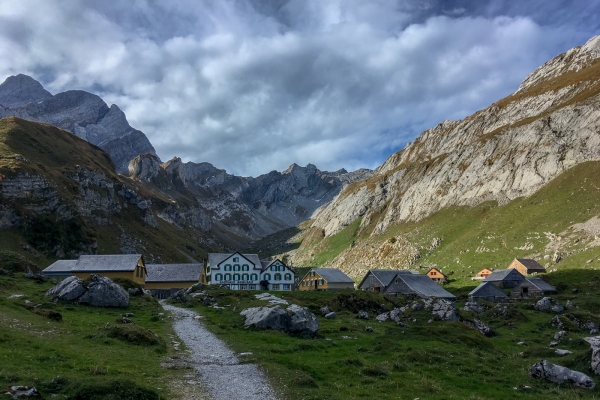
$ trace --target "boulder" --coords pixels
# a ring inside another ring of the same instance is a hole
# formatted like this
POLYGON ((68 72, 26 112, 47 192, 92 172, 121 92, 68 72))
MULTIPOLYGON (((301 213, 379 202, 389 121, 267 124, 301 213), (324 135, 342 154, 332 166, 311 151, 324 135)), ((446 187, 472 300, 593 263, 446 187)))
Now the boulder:
POLYGON ((555 353, 560 356, 564 356, 572 353, 571 351, 563 349, 557 349, 556 348, 555 353))
POLYGON ((543 297, 542 299, 538 300, 534 306, 534 309, 540 311, 547 311, 551 310, 552 306, 552 302, 550 297, 543 297))
POLYGON ((432 316, 436 319, 444 321, 459 321, 460 319, 457 313, 455 305, 450 301, 443 299, 437 299, 432 305, 432 316))
POLYGON ((335 312, 331 312, 327 314, 324 317, 327 319, 334 319, 336 318, 336 314, 335 312))
POLYGON ((530 369, 530 377, 538 379, 544 379, 552 382, 559 383, 568 382, 575 386, 587 389, 593 389, 595 386, 595 382, 587 375, 581 372, 571 370, 565 367, 553 364, 545 360, 539 362, 534 364, 530 369))
POLYGON ((600 336, 593 337, 589 337, 583 339, 587 342, 591 345, 592 352, 591 363, 591 368, 596 375, 600 375, 600 336))
POLYGON ((470 311, 474 312, 478 314, 484 312, 486 308, 484 305, 481 305, 476 302, 466 302, 465 305, 462 310, 466 311, 470 311))
POLYGON ((85 282, 74 276, 68 277, 46 292, 46 296, 50 296, 56 299, 71 301, 82 304, 101 307, 129 307, 129 296, 128 292, 108 278, 98 275, 91 275, 89 281, 85 282))
POLYGON ((559 331, 554 335, 554 339, 558 342, 560 342, 564 336, 565 336, 569 333, 565 331, 559 331))
POLYGON ((490 327, 486 325, 481 321, 477 319, 476 318, 473 322, 467 321, 463 321, 464 324, 478 330, 482 334, 487 337, 491 337, 495 336, 495 334, 494 330, 490 327))
POLYGON ((373 328, 371 326, 367 326, 365 329, 366 332, 373 332, 373 328))
POLYGON ((564 311, 564 306, 560 303, 557 301, 555 301, 552 305, 551 310, 552 312, 559 313, 563 311, 564 311))
POLYGON ((390 312, 386 312, 379 314, 376 318, 376 320, 379 322, 383 322, 389 319, 390 317, 390 312))
POLYGON ((292 304, 285 309, 292 314, 288 331, 295 333, 307 333, 313 335, 317 333, 320 327, 319 322, 317 318, 308 308, 299 306, 295 304, 292 304))
POLYGON ((422 304, 419 302, 417 301, 413 303, 411 307, 413 310, 417 311, 421 309, 422 309, 422 304))
POLYGON ((5 393, 6 396, 10 396, 14 399, 24 399, 32 397, 38 398, 41 397, 40 394, 35 387, 21 386, 11 386, 10 391, 5 393))
POLYGON ((389 318, 393 321, 397 323, 399 323, 401 320, 403 313, 403 311, 402 310, 398 308, 395 308, 389 312, 389 318))
POLYGON ((239 314, 246 317, 244 325, 246 327, 254 327, 262 329, 270 329, 287 331, 290 325, 291 317, 287 312, 278 305, 271 307, 253 307, 244 310, 239 314))
POLYGON ((322 316, 326 316, 328 314, 332 312, 327 306, 325 306, 321 308, 320 311, 322 315, 322 316))
POLYGON ((367 312, 365 311, 359 311, 356 317, 358 319, 369 319, 369 316, 367 312))

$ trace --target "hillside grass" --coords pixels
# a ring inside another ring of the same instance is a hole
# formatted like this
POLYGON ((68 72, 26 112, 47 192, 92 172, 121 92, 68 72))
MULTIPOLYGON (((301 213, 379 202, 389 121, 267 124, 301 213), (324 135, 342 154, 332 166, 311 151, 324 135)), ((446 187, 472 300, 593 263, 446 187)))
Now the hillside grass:
POLYGON ((180 355, 171 345, 172 330, 170 320, 166 316, 158 316, 164 311, 157 301, 147 296, 130 298, 130 306, 125 309, 91 307, 63 302, 52 303, 44 294, 56 281, 41 283, 25 278, 21 272, 11 275, 0 275, 0 390, 4 390, 13 385, 35 386, 44 398, 119 399, 125 398, 148 399, 163 399, 178 398, 177 394, 170 391, 171 383, 182 379, 183 370, 171 370, 160 367, 161 362, 170 357, 180 355), (115 321, 124 313, 134 313, 133 324, 120 324, 115 321), (23 298, 8 299, 12 294, 24 294, 23 298), (27 309, 25 300, 31 302, 27 309))
MULTIPOLYGON (((549 345, 558 330, 550 325, 553 314, 532 310, 532 300, 510 305, 511 317, 496 316, 491 309, 477 317, 493 327, 498 336, 487 338, 462 323, 431 321, 430 310, 408 310, 403 320, 409 327, 402 327, 390 321, 380 323, 373 320, 381 303, 390 308, 408 303, 405 298, 385 298, 378 294, 366 292, 271 292, 293 303, 308 307, 318 316, 321 327, 317 337, 304 337, 268 330, 245 329, 240 311, 249 307, 267 305, 253 297, 256 292, 209 289, 211 295, 217 297, 219 306, 229 306, 223 311, 202 305, 196 298, 189 305, 203 315, 208 328, 240 353, 253 353, 242 357, 245 362, 259 363, 267 373, 273 385, 288 399, 349 399, 372 398, 407 399, 501 399, 511 397, 522 399, 590 399, 599 397, 600 389, 590 391, 533 379, 528 376, 529 367, 542 359, 592 375, 589 370, 591 355, 590 346, 581 340, 590 333, 569 325, 569 336, 557 347, 573 351, 569 356, 559 357, 549 345), (325 305, 337 313, 337 319, 330 320, 320 317, 319 308, 325 305), (370 315, 370 320, 357 320, 354 313, 359 309, 367 309, 370 315), (374 328, 372 333, 364 331, 367 326, 374 328), (527 345, 518 345, 523 340, 527 345)), ((553 284, 561 283, 562 292, 556 298, 565 303, 568 298, 581 307, 575 312, 598 322, 598 296, 600 292, 600 271, 593 271, 583 279, 579 270, 550 273, 547 278, 553 284), (580 294, 571 293, 576 286, 580 294)), ((460 311, 463 318, 471 320, 476 316, 469 312, 460 311)), ((462 308, 464 300, 456 304, 462 308)))

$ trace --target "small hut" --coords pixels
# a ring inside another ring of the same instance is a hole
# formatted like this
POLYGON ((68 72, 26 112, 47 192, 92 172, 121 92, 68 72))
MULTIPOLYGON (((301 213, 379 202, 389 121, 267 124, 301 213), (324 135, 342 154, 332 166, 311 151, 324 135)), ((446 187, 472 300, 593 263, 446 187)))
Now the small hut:
POLYGON ((469 293, 469 301, 474 302, 479 300, 483 300, 491 302, 504 302, 508 301, 508 295, 501 289, 497 286, 490 282, 483 282, 479 286, 469 293))
POLYGON ((525 277, 516 269, 507 269, 495 271, 486 278, 485 278, 483 282, 490 282, 501 288, 513 288, 519 284, 525 277))
POLYGON ((526 278, 515 287, 514 287, 511 293, 511 298, 514 298, 518 299, 523 298, 527 298, 542 297, 546 295, 556 294, 557 292, 555 287, 547 283, 540 278, 526 278))

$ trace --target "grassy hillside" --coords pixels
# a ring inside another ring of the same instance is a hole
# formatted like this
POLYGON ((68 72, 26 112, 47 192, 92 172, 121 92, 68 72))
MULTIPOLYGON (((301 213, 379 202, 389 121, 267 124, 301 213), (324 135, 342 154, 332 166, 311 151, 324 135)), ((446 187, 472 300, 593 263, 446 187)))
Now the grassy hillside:
POLYGON ((176 383, 181 383, 187 371, 162 368, 161 363, 174 356, 181 355, 171 345, 172 330, 169 318, 158 314, 164 312, 157 301, 148 297, 131 297, 130 307, 126 309, 99 308, 60 302, 54 303, 42 294, 56 282, 37 283, 20 273, 13 275, 0 275, 0 375, 0 389, 4 393, 9 386, 18 385, 35 386, 44 398, 95 399, 120 399, 124 398, 151 399, 180 398, 174 392, 176 383), (134 313, 133 324, 120 324, 115 321, 125 312, 134 313), (24 296, 17 298, 8 298, 15 294, 24 296))
POLYGON ((519 198, 503 206, 488 202, 474 207, 452 207, 444 209, 419 222, 406 223, 394 226, 382 235, 369 237, 370 229, 357 236, 354 226, 358 220, 336 235, 324 239, 307 230, 295 239, 302 242, 294 257, 305 265, 334 264, 336 256, 344 250, 346 257, 352 258, 352 243, 366 242, 375 247, 399 237, 406 239, 419 250, 421 256, 412 267, 436 265, 445 272, 453 271, 453 279, 468 278, 484 267, 498 269, 504 268, 516 257, 535 258, 542 264, 550 264, 549 269, 600 269, 600 248, 595 241, 594 222, 587 232, 571 226, 592 220, 600 214, 600 162, 587 162, 570 169, 528 198, 519 198), (433 238, 442 238, 441 246, 431 250, 433 238), (556 251, 562 259, 556 264, 552 260, 556 251))
MULTIPOLYGON (((573 352, 563 358, 555 354, 555 349, 548 346, 557 331, 550 322, 555 314, 533 311, 531 300, 509 305, 506 315, 499 314, 492 304, 487 304, 488 310, 478 316, 471 312, 459 311, 463 319, 479 318, 495 330, 498 336, 489 338, 459 322, 430 321, 432 311, 407 309, 403 318, 405 328, 389 321, 379 323, 373 319, 383 304, 389 308, 413 303, 403 298, 388 298, 372 292, 272 292, 292 303, 308 307, 318 316, 322 328, 315 338, 292 336, 281 332, 247 329, 243 327, 244 319, 238 312, 248 307, 266 305, 248 292, 214 289, 209 292, 225 310, 219 310, 203 305, 197 297, 188 304, 203 315, 208 327, 239 352, 252 352, 244 359, 261 364, 276 387, 282 391, 287 399, 348 399, 371 398, 400 399, 501 399, 512 397, 523 399, 597 399, 600 387, 590 391, 573 388, 568 384, 559 385, 533 379, 528 376, 529 367, 542 359, 593 375, 589 370, 591 355, 590 346, 581 340, 590 333, 570 322, 568 315, 599 322, 597 297, 600 293, 600 271, 593 271, 582 280, 579 269, 548 274, 547 279, 562 289, 556 298, 564 304, 569 298, 579 309, 564 312, 560 318, 566 322, 569 335, 557 347, 573 352), (325 305, 337 313, 337 319, 330 320, 320 317, 319 309, 325 305), (355 318, 357 310, 369 310, 370 320, 360 320, 355 318), (372 326, 373 332, 364 331, 367 326, 372 326), (574 287, 580 291, 573 295, 574 287)), ((467 291, 450 285, 449 290, 459 294, 467 291)), ((459 308, 464 305, 464 299, 456 303, 459 308)))

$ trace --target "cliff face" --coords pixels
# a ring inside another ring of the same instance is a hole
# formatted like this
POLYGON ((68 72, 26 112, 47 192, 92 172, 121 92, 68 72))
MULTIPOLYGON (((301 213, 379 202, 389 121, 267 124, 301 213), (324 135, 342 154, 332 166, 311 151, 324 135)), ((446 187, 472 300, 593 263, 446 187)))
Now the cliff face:
POLYGON ((105 150, 111 157, 119 173, 126 171, 130 160, 140 154, 148 153, 155 154, 155 150, 145 135, 140 131, 133 129, 127 121, 124 113, 115 105, 109 107, 100 97, 84 91, 74 90, 53 95, 46 91, 39 82, 30 77, 21 74, 7 78, 0 86, 0 118, 8 116, 15 116, 25 119, 48 123, 71 132, 105 150))
POLYGON ((130 176, 137 181, 145 182, 161 189, 175 200, 184 201, 194 209, 203 209, 216 229, 230 232, 246 240, 253 240, 296 225, 309 218, 316 209, 330 201, 336 196, 346 183, 370 176, 370 170, 361 170, 351 173, 341 170, 333 173, 321 171, 311 164, 303 167, 294 164, 283 172, 273 171, 255 178, 234 176, 208 163, 184 163, 178 157, 162 164, 156 156, 146 154, 135 158, 129 165, 130 176))
POLYGON ((446 121, 424 132, 404 149, 394 154, 366 181, 350 185, 333 200, 332 204, 320 213, 313 224, 314 228, 323 229, 326 236, 334 234, 361 216, 361 230, 375 226, 373 234, 383 233, 393 224, 408 221, 417 221, 445 207, 456 205, 476 205, 489 200, 504 204, 518 197, 527 197, 571 167, 586 161, 600 160, 600 37, 594 37, 584 46, 575 48, 554 58, 529 75, 514 94, 461 121, 446 121))

